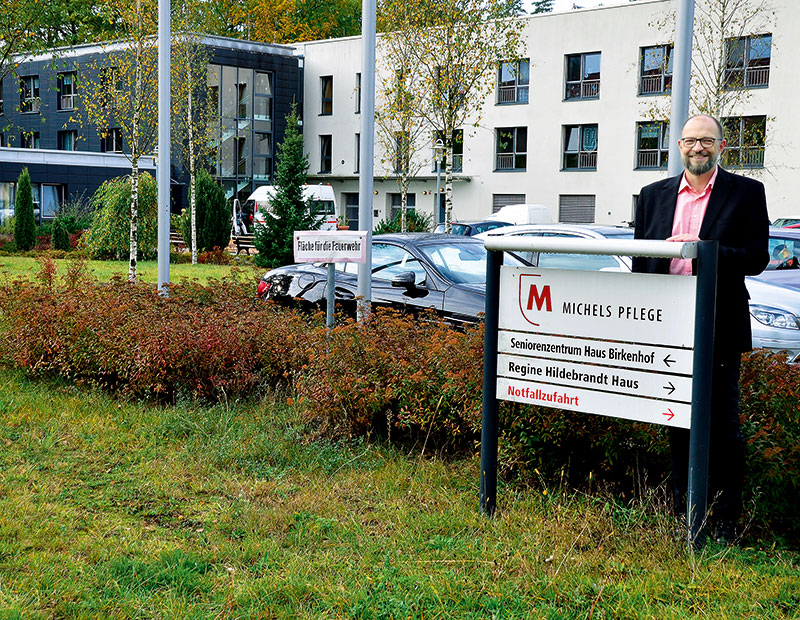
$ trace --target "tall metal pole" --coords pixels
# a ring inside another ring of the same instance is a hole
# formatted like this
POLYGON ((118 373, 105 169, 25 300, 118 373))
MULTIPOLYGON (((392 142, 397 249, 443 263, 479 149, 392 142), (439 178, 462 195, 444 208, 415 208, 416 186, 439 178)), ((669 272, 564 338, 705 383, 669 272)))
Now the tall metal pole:
POLYGON ((681 173, 683 169, 682 160, 677 141, 680 136, 680 130, 688 117, 689 103, 694 11, 695 0, 677 0, 675 38, 673 56, 673 67, 668 168, 668 176, 675 176, 681 173))
POLYGON ((371 311, 371 270, 373 214, 374 129, 376 44, 376 0, 362 0, 362 67, 360 165, 359 186, 359 229, 367 232, 366 241, 366 263, 360 263, 358 268, 357 291, 360 298, 357 310, 358 321, 362 321, 368 318, 371 311))
POLYGON ((170 0, 159 0, 158 7, 158 159, 157 178, 158 188, 158 223, 157 246, 158 250, 157 273, 158 289, 164 293, 164 285, 170 282, 169 268, 170 196, 170 172, 171 164, 170 141, 170 63, 171 41, 170 0))

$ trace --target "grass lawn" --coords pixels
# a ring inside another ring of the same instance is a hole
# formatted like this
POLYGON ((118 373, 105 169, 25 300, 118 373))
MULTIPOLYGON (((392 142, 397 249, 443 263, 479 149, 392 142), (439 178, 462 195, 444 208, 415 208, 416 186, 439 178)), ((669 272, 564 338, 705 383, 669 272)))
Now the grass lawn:
MULTIPOLYGON (((204 283, 209 279, 220 279, 231 272, 231 266, 223 265, 200 264, 196 265, 182 263, 170 265, 170 282, 176 283, 183 279, 195 279, 204 283)), ((0 256, 0 278, 7 279, 23 276, 32 279, 41 267, 36 258, 12 256, 0 256)), ((128 261, 105 261, 89 260, 86 264, 93 276, 99 280, 106 281, 115 276, 127 278, 128 270, 128 261)), ((137 266, 140 280, 147 283, 157 284, 157 261, 140 261, 137 266)), ((241 267, 247 271, 252 271, 254 279, 264 273, 264 269, 255 267, 251 264, 241 261, 241 267)), ((65 273, 69 259, 55 259, 59 276, 65 273)))
POLYGON ((753 547, 724 549, 711 545, 694 557, 669 536, 675 522, 646 502, 627 507, 602 497, 501 486, 498 517, 489 520, 477 512, 477 459, 447 462, 372 443, 311 441, 296 413, 281 397, 208 408, 190 403, 167 408, 120 401, 106 394, 64 384, 32 382, 12 371, 0 371, 0 618, 352 618, 375 619, 426 618, 759 619, 796 618, 800 612, 800 556, 793 552, 753 547))

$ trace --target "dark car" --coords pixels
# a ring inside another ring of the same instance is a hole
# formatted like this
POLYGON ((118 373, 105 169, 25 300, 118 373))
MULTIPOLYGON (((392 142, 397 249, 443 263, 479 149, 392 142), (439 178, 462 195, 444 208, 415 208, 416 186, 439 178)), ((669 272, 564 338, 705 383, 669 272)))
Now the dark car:
MULTIPOLYGON (((502 227, 512 225, 507 222, 491 220, 471 222, 451 222, 451 234, 463 236, 472 236, 502 227)), ((434 230, 434 233, 445 233, 445 223, 439 223, 434 230)))
MULTIPOLYGON (((409 310, 421 310, 430 308, 453 323, 476 322, 484 311, 485 295, 486 261, 487 254, 482 241, 468 237, 427 233, 374 235, 372 247, 372 300, 374 304, 409 310)), ((284 302, 301 302, 324 306, 326 297, 327 270, 324 264, 294 264, 271 270, 262 277, 258 290, 259 297, 284 302)), ((337 263, 335 274, 335 295, 337 306, 352 314, 355 308, 358 263, 337 263)), ((504 263, 521 266, 527 264, 507 254, 504 263)))
POLYGON ((778 228, 772 227, 769 234, 769 243, 770 261, 765 270, 756 279, 773 284, 789 287, 800 290, 800 230, 785 228, 778 228))

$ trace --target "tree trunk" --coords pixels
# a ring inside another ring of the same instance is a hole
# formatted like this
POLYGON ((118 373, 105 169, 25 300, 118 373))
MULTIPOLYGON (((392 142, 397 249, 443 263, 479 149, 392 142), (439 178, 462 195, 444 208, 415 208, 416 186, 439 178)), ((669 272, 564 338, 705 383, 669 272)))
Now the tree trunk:
POLYGON ((453 185, 453 137, 454 129, 447 126, 445 134, 445 152, 446 156, 445 165, 445 233, 452 233, 452 213, 453 203, 452 199, 453 185))
POLYGON ((190 183, 189 188, 190 208, 191 226, 191 242, 192 262, 193 266, 197 264, 197 237, 196 214, 196 167, 193 137, 193 100, 192 83, 193 77, 191 67, 191 61, 187 50, 187 82, 188 86, 187 119, 188 138, 190 183))

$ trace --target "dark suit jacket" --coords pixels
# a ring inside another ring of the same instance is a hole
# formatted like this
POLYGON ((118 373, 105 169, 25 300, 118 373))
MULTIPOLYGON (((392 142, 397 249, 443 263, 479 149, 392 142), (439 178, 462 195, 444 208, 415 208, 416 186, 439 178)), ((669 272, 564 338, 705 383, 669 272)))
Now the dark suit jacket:
MULTIPOLYGON (((750 350, 752 346, 748 300, 749 296, 743 276, 760 274, 769 262, 768 243, 768 219, 764 186, 758 181, 730 173, 720 167, 699 233, 700 240, 719 240, 719 251, 715 329, 715 351, 722 353, 736 353, 750 350)), ((638 199, 635 218, 635 238, 662 240, 671 236, 678 191, 682 175, 653 183, 643 188, 638 199)), ((670 259, 635 257, 633 261, 633 271, 668 274, 670 259)))

